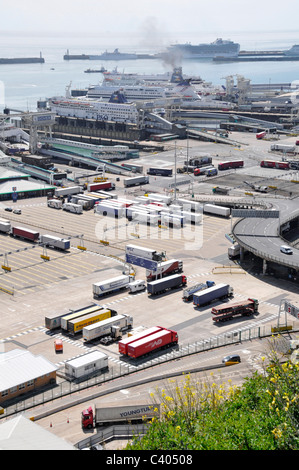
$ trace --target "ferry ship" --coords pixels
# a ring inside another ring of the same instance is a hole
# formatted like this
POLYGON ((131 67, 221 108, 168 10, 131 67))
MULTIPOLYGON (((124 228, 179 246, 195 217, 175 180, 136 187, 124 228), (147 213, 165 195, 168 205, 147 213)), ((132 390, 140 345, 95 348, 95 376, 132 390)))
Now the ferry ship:
POLYGON ((226 57, 234 57, 238 56, 240 49, 240 44, 234 42, 229 40, 224 40, 221 38, 217 38, 216 41, 209 44, 203 44, 193 45, 190 43, 181 44, 177 44, 171 45, 168 49, 168 53, 179 55, 182 59, 205 58, 213 58, 217 56, 226 57))
POLYGON ((123 84, 128 83, 128 84, 139 83, 147 82, 148 83, 164 84, 168 82, 173 83, 179 83, 188 78, 191 78, 191 82, 203 82, 200 76, 194 77, 188 77, 182 73, 182 67, 175 67, 172 72, 168 72, 157 74, 144 74, 132 73, 118 72, 117 67, 111 71, 103 71, 104 83, 114 82, 123 84))
POLYGON ((102 54, 98 55, 89 55, 89 59, 92 60, 128 60, 137 59, 138 55, 134 53, 120 53, 118 49, 118 48, 111 52, 106 51, 102 54))
POLYGON ((121 92, 112 93, 108 102, 86 98, 76 98, 67 97, 53 98, 48 101, 48 106, 51 111, 55 112, 58 116, 71 117, 75 117, 83 119, 94 119, 102 121, 112 121, 116 122, 137 123, 138 117, 138 112, 135 103, 128 102, 121 92))

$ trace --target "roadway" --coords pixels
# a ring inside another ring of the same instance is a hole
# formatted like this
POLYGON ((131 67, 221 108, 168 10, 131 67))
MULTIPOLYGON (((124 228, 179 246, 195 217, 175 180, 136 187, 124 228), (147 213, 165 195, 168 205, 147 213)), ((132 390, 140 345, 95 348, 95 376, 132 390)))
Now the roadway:
POLYGON ((237 242, 247 250, 266 260, 275 262, 282 265, 298 269, 299 267, 299 250, 293 248, 293 255, 289 255, 285 254, 280 251, 280 246, 287 243, 279 236, 279 226, 286 221, 299 216, 298 198, 292 200, 288 199, 273 199, 271 200, 267 198, 267 202, 272 203, 272 208, 280 211, 280 218, 244 218, 237 221, 233 228, 233 234, 237 242))

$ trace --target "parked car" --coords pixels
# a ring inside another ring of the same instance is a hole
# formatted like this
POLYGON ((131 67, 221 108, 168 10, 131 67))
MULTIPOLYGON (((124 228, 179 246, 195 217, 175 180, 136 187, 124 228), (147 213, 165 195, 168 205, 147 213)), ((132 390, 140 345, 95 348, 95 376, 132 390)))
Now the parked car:
POLYGON ((22 209, 17 209, 13 210, 13 213, 21 215, 20 214, 22 213, 21 210, 22 209))
POLYGON ((12 208, 10 207, 6 207, 5 210, 6 211, 12 212, 12 208))

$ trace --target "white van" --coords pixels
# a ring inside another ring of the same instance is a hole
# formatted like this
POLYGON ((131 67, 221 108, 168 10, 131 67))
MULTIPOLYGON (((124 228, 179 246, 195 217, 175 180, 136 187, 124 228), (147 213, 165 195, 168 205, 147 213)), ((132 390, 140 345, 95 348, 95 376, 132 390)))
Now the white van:
POLYGON ((132 282, 128 285, 130 293, 146 290, 146 286, 145 281, 141 280, 137 280, 132 282))
POLYGON ((282 253, 289 254, 293 254, 293 250, 288 246, 286 245, 282 245, 281 247, 280 245, 280 250, 282 253))

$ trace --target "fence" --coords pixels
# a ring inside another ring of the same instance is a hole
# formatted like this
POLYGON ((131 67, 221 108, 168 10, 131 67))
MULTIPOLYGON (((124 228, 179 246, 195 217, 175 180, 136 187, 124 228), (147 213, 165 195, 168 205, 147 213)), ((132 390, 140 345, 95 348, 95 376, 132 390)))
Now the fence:
MULTIPOLYGON (((251 328, 238 330, 225 333, 221 335, 188 344, 165 351, 160 357, 155 357, 137 365, 131 362, 124 362, 114 366, 109 367, 109 371, 100 375, 89 378, 81 382, 72 382, 64 380, 52 388, 43 391, 37 390, 25 399, 6 406, 2 404, 5 409, 5 413, 0 418, 22 412, 27 409, 29 409, 80 391, 129 375, 136 372, 142 371, 167 362, 209 350, 273 335, 273 330, 270 324, 251 328)), ((295 321, 291 326, 295 332, 295 321)), ((164 378, 169 377, 166 373, 164 378)), ((148 381, 152 380, 149 376, 148 381)), ((177 375, 181 373, 178 371, 177 375)), ((296 324, 298 328, 298 322, 296 324)))

